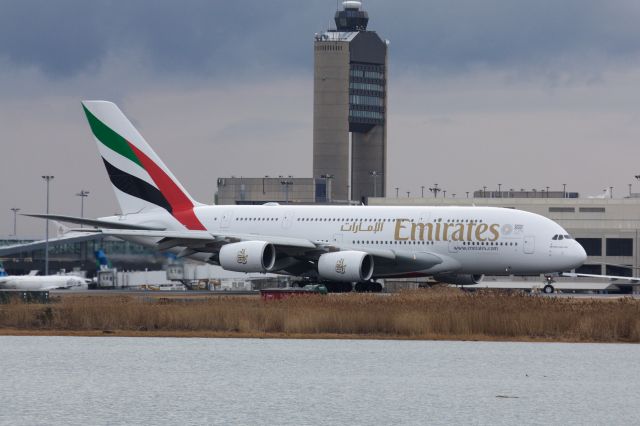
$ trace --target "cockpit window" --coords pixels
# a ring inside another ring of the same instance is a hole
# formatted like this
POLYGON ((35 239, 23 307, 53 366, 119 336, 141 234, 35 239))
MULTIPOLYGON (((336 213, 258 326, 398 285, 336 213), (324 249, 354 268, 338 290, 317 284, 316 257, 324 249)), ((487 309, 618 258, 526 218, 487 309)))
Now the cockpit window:
POLYGON ((552 237, 552 240, 559 240, 568 239, 572 239, 572 237, 570 235, 566 234, 557 234, 552 237))

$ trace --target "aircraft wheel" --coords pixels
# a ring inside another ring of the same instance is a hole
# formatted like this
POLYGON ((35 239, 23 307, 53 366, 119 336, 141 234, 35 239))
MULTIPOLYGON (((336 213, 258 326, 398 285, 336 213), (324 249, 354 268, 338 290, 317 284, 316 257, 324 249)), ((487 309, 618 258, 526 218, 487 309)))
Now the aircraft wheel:
POLYGON ((329 293, 338 293, 343 292, 343 288, 342 283, 336 282, 326 282, 324 283, 329 293))
POLYGON ((360 293, 369 291, 368 284, 367 282, 357 282, 355 285, 355 291, 360 293))
POLYGON ((553 294, 555 291, 554 287, 552 285, 548 284, 543 287, 543 292, 546 294, 553 294))
POLYGON ((382 286, 380 283, 374 281, 374 282, 369 283, 369 291, 373 292, 374 293, 378 293, 382 292, 383 287, 382 286))

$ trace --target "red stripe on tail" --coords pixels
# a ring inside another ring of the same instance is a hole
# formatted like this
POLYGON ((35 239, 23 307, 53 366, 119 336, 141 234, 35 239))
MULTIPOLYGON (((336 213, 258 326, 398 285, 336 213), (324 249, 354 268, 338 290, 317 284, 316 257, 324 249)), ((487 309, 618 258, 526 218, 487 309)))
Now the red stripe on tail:
POLYGON ((154 161, 128 141, 129 145, 142 164, 144 168, 151 177, 171 206, 173 216, 186 227, 191 230, 206 230, 193 211, 194 206, 189 198, 176 184, 154 161))

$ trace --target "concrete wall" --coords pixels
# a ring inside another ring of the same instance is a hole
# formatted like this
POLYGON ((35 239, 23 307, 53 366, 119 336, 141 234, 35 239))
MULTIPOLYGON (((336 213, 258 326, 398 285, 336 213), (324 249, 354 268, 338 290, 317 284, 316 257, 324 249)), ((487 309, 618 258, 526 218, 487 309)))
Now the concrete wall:
POLYGON ((386 192, 385 180, 386 172, 386 146, 385 142, 386 138, 386 125, 380 125, 373 127, 368 133, 352 133, 352 199, 359 202, 363 197, 366 199, 375 195, 380 196, 385 196, 386 192), (370 172, 374 170, 382 174, 376 177, 376 182, 374 185, 374 177, 370 172))
MULTIPOLYGON (((262 204, 268 202, 277 202, 283 204, 287 203, 292 204, 307 204, 316 202, 316 180, 309 178, 270 177, 260 178, 233 178, 218 178, 218 185, 217 204, 222 205, 245 204, 262 204), (293 182, 289 185, 283 185, 282 181, 293 182)), ((319 180, 322 184, 326 183, 324 179, 319 180)))
POLYGON ((325 41, 316 41, 314 45, 315 49, 314 86, 313 148, 313 177, 318 178, 322 175, 333 175, 332 190, 334 200, 349 200, 349 125, 348 121, 349 105, 349 50, 347 42, 325 41))

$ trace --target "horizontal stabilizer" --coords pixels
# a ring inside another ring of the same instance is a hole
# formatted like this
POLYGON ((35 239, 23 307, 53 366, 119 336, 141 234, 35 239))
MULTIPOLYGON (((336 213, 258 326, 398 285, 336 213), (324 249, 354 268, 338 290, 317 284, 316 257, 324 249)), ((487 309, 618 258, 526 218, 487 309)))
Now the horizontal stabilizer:
POLYGON ((92 226, 99 228, 119 229, 138 230, 162 231, 166 228, 153 227, 149 226, 131 224, 111 221, 100 220, 83 218, 71 216, 59 215, 33 214, 21 214, 24 216, 60 221, 82 225, 92 226))

